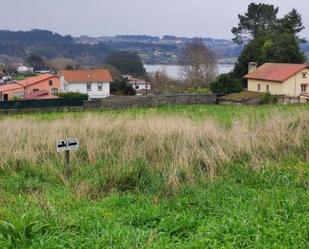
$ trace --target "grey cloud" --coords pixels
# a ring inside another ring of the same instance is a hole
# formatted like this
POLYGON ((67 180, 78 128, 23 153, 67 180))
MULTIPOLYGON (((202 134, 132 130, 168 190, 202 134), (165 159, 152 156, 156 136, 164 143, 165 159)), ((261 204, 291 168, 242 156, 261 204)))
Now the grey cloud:
MULTIPOLYGON (((207 36, 221 38, 231 38, 231 28, 237 24, 237 15, 246 11, 248 4, 253 0, 141 0, 43 0, 12 0, 8 1, 4 0, 0 0, 1 4, 0 29, 27 30, 34 28, 48 29, 63 34, 81 35, 86 34, 95 36, 121 34, 144 34, 155 35, 172 34, 182 36, 207 36)), ((309 37, 309 0, 276 0, 270 1, 266 0, 264 1, 254 1, 259 2, 271 3, 280 7, 280 15, 285 14, 293 8, 295 8, 302 13, 304 24, 308 27, 303 36, 309 37)))

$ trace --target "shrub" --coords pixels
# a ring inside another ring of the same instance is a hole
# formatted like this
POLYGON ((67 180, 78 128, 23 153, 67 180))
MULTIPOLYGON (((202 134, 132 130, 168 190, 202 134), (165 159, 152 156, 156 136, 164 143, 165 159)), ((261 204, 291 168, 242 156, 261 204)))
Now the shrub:
POLYGON ((233 78, 231 74, 222 74, 218 76, 215 81, 213 81, 210 85, 212 92, 217 93, 237 93, 242 91, 242 86, 241 82, 237 79, 233 78))
POLYGON ((164 71, 158 71, 152 76, 150 80, 152 88, 155 94, 171 94, 184 93, 187 86, 182 82, 180 80, 176 80, 171 78, 167 75, 166 71, 162 70, 164 71))
POLYGON ((262 102, 262 104, 275 104, 279 101, 278 100, 277 96, 272 95, 268 92, 264 94, 263 94, 261 98, 262 102))
POLYGON ((14 95, 16 96, 12 96, 10 100, 13 101, 23 100, 22 99, 22 97, 20 96, 14 95))
POLYGON ((68 99, 79 98, 86 100, 88 100, 88 95, 83 93, 75 92, 66 92, 64 93, 58 93, 57 96, 64 99, 68 99))
POLYGON ((16 75, 14 78, 16 80, 23 80, 30 77, 37 76, 37 74, 36 73, 32 73, 28 72, 30 73, 25 73, 16 75))
POLYGON ((190 93, 195 94, 193 93, 200 94, 207 94, 211 93, 210 89, 209 88, 201 87, 190 87, 187 91, 186 89, 186 93, 190 93))
POLYGON ((121 78, 116 79, 111 83, 110 87, 110 91, 112 94, 119 95, 135 95, 136 93, 134 89, 131 84, 130 84, 126 78, 121 77, 121 78))

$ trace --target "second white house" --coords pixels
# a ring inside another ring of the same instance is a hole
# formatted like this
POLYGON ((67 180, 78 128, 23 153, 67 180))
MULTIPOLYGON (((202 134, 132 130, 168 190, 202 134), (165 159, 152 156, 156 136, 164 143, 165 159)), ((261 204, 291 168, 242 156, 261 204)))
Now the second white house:
POLYGON ((85 69, 81 70, 64 70, 59 73, 60 81, 60 92, 76 92, 83 93, 88 95, 90 99, 95 99, 104 98, 110 96, 110 84, 112 81, 112 77, 109 71, 105 69, 85 69))

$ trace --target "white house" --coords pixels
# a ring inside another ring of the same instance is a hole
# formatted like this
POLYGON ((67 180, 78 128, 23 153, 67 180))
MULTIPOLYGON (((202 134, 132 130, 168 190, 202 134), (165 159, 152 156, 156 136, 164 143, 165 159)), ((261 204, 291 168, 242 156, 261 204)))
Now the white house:
POLYGON ((24 65, 23 66, 22 64, 17 67, 17 72, 21 74, 28 73, 33 73, 33 69, 32 67, 28 67, 24 65))
POLYGON ((112 81, 112 77, 109 71, 105 69, 85 69, 81 70, 64 70, 59 73, 60 81, 60 92, 76 92, 83 93, 88 95, 90 99, 95 99, 104 98, 110 96, 110 84, 112 81))

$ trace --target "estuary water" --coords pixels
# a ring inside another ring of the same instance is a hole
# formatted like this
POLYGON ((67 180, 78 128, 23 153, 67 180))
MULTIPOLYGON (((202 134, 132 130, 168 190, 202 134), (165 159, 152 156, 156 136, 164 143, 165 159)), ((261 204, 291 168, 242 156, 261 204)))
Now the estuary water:
MULTIPOLYGON (((144 65, 145 68, 148 73, 154 73, 158 71, 165 71, 170 78, 177 79, 180 77, 180 67, 176 65, 144 65)), ((233 70, 234 65, 232 64, 218 64, 218 74, 227 73, 228 73, 233 70)))

